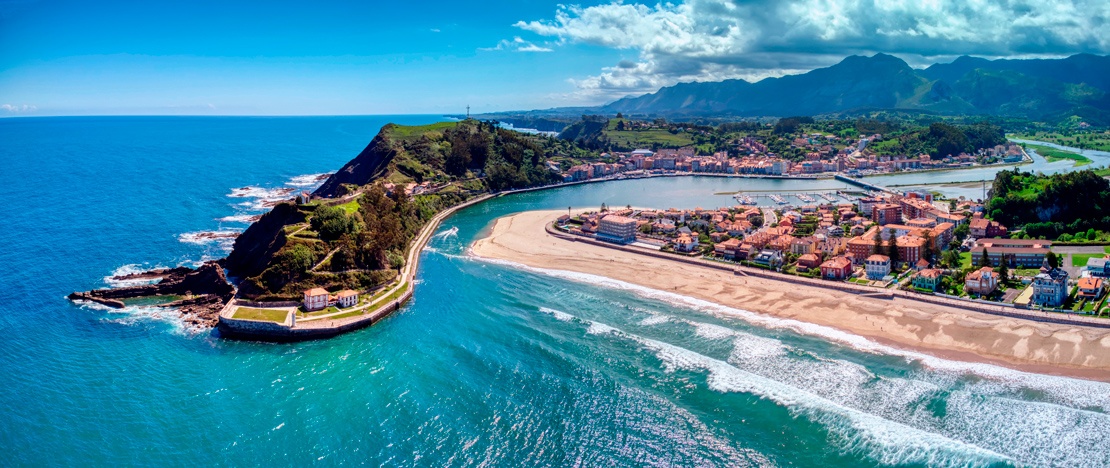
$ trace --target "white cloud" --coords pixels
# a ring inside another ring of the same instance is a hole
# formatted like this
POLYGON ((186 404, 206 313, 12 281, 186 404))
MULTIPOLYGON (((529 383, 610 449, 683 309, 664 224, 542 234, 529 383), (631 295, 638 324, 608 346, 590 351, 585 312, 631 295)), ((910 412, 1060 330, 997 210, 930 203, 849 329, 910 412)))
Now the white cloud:
POLYGON ((637 59, 606 68, 596 75, 572 80, 582 94, 606 99, 653 90, 676 82, 733 78, 756 79, 831 65, 847 55, 883 52, 897 55, 916 65, 964 54, 988 57, 1031 56, 1060 56, 1083 52, 1104 54, 1110 51, 1110 2, 1097 0, 687 0, 677 3, 660 3, 653 6, 619 1, 590 7, 561 6, 550 20, 517 22, 515 27, 554 40, 555 44, 584 44, 634 52, 637 59))
POLYGON ((441 29, 437 28, 433 28, 429 30, 431 31, 430 32, 436 33, 440 33, 441 31, 441 29))
POLYGON ((505 51, 528 52, 552 52, 552 48, 539 46, 531 42, 524 40, 520 37, 515 37, 511 40, 501 40, 495 47, 487 48, 482 48, 479 50, 488 51, 505 51))
POLYGON ((14 105, 5 103, 5 104, 0 105, 0 109, 8 113, 29 113, 37 111, 37 106, 25 104, 19 105, 14 105))

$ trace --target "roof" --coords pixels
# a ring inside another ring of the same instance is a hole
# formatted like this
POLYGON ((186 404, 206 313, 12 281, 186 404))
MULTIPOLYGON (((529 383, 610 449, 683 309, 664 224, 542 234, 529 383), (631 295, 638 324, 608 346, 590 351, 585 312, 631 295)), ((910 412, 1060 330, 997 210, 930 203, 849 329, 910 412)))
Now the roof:
POLYGON ((305 296, 311 297, 316 296, 325 295, 329 295, 328 291, 322 288, 312 288, 304 292, 305 296))
POLYGON ((607 215, 600 220, 604 222, 621 224, 636 223, 638 222, 634 219, 617 215, 607 215))
POLYGON ((867 258, 866 261, 871 262, 889 262, 890 260, 891 259, 887 256, 883 255, 879 255, 875 254, 877 255, 872 255, 867 258))
POLYGON ((933 279, 938 278, 943 275, 943 271, 938 269, 923 269, 918 275, 924 278, 933 279))
POLYGON ((842 256, 838 256, 831 259, 821 264, 821 266, 827 268, 845 268, 851 266, 851 261, 846 257, 842 256))
POLYGON ((994 277, 998 275, 991 267, 984 267, 967 275, 966 279, 976 281, 982 279, 985 274, 988 277, 994 277))
POLYGON ((337 292, 337 297, 341 298, 353 296, 357 296, 359 294, 355 291, 351 290, 345 290, 338 293, 337 292))
POLYGON ((1086 267, 1090 268, 1094 267, 1095 268, 1104 269, 1107 263, 1110 259, 1104 258, 1089 258, 1086 267))
POLYGON ((1088 277, 1086 278, 1079 278, 1078 285, 1079 289, 1097 289, 1102 287, 1103 281, 1101 278, 1093 277, 1088 277))

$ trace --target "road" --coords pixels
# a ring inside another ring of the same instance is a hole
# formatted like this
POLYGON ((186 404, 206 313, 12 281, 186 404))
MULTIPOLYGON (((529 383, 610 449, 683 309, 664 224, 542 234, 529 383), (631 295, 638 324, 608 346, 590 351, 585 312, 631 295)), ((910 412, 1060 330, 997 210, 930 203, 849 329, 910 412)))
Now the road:
POLYGON ((763 227, 768 228, 773 225, 778 223, 778 218, 773 209, 771 208, 762 208, 764 219, 763 227))

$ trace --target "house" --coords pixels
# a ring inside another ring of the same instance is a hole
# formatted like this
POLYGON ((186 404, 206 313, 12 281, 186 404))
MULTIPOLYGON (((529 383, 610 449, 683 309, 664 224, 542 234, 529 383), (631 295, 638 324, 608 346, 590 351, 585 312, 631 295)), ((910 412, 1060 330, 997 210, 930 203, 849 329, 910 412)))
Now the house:
POLYGON ((309 203, 311 200, 311 195, 307 192, 303 191, 297 195, 296 200, 296 204, 301 205, 309 203))
POLYGON ((1090 300, 1095 300, 1102 296, 1104 289, 1104 281, 1102 278, 1094 277, 1079 278, 1077 297, 1084 298, 1090 300))
POLYGON ((1062 269, 1058 268, 1054 269, 1042 268, 1042 273, 1035 276, 1032 282, 1034 293, 1031 301, 1032 303, 1050 307, 1058 307, 1062 305, 1068 296, 1067 282, 1068 280, 1068 273, 1062 269))
POLYGON ((809 236, 811 237, 795 238, 794 239, 789 246, 791 253, 797 255, 813 254, 817 249, 818 242, 815 237, 809 236))
POLYGON ((865 259, 865 270, 868 278, 874 280, 880 280, 890 274, 891 270, 891 260, 888 256, 882 255, 871 255, 865 259))
POLYGON ((1008 234, 1008 228, 995 221, 991 221, 981 217, 981 212, 970 221, 969 228, 969 236, 976 238, 986 238, 1003 237, 1008 234))
POLYGON ((984 267, 967 275, 965 279, 965 291, 969 293, 985 296, 994 292, 998 288, 999 273, 995 272, 992 267, 984 267))
POLYGON ((329 299, 329 295, 328 291, 322 288, 315 288, 304 291, 303 306, 305 310, 312 311, 323 309, 328 306, 329 299))
POLYGON ((941 279, 943 276, 943 271, 938 269, 923 269, 914 277, 913 282, 914 287, 921 289, 926 289, 932 291, 936 291, 940 284, 941 279))
POLYGON ((675 250, 679 252, 692 252, 698 247, 698 241, 690 235, 686 234, 680 234, 674 242, 675 250))
POLYGON ((821 260, 820 256, 814 253, 808 253, 800 256, 798 259, 797 263, 799 267, 803 267, 808 269, 821 267, 821 260))
POLYGON ((352 307, 358 304, 359 300, 359 295, 356 291, 350 290, 345 290, 340 292, 336 296, 337 300, 337 304, 341 307, 352 307))
POLYGON ((1110 276, 1110 259, 1104 258, 1092 258, 1087 261, 1086 270, 1093 276, 1104 278, 1110 276))
POLYGON ((851 276, 852 272, 852 261, 844 256, 833 258, 825 262, 820 265, 821 273, 822 278, 833 280, 844 280, 851 276))
POLYGON ((916 262, 914 266, 915 270, 919 271, 919 272, 929 268, 930 267, 930 263, 926 260, 925 259, 921 259, 916 262))
POLYGON ((761 251, 750 259, 753 263, 771 268, 776 268, 782 265, 783 261, 783 257, 780 251, 766 249, 761 251))
POLYGON ((737 258, 737 253, 741 248, 741 241, 734 238, 715 244, 714 251, 717 255, 720 255, 725 258, 737 258))

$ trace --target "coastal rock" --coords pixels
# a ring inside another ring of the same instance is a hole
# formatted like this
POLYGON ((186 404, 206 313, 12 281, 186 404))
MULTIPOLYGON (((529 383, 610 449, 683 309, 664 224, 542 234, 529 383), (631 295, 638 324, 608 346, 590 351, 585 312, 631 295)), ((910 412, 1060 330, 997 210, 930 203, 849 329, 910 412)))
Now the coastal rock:
POLYGON ((338 171, 332 175, 313 193, 313 197, 333 198, 345 194, 344 185, 363 186, 385 175, 389 165, 396 153, 386 134, 392 130, 393 124, 384 127, 360 154, 346 164, 338 171))
POLYGON ((293 203, 281 203, 276 206, 236 238, 232 251, 224 261, 224 265, 233 277, 245 278, 257 275, 263 271, 270 262, 273 256, 286 242, 284 226, 304 222, 306 217, 293 203))
POLYGON ((218 262, 209 262, 194 270, 187 268, 164 269, 119 276, 114 279, 162 279, 157 283, 153 284, 70 293, 68 299, 75 301, 90 301, 121 310, 125 305, 122 299, 156 296, 176 295, 189 296, 189 298, 160 306, 176 308, 182 315, 186 323, 197 326, 213 327, 218 320, 218 315, 223 306, 234 295, 234 288, 227 280, 222 268, 218 262))

